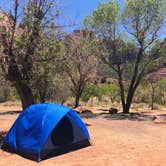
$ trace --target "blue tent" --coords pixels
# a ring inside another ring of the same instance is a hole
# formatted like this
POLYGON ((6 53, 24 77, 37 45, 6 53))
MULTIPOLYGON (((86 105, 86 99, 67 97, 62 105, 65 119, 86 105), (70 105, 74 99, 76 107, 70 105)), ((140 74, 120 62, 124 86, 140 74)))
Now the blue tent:
POLYGON ((61 105, 48 103, 44 103, 42 104, 36 104, 32 105, 23 111, 17 119, 7 134, 5 138, 3 143, 3 147, 7 148, 8 150, 19 154, 27 158, 38 161, 49 157, 53 155, 64 153, 68 151, 84 147, 90 145, 89 141, 90 139, 88 131, 85 125, 77 114, 71 109, 67 107, 61 105))

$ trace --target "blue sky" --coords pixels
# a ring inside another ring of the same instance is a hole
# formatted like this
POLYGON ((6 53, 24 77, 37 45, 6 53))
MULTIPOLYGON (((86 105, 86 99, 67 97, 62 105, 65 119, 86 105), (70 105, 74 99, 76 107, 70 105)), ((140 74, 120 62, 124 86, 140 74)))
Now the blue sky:
MULTIPOLYGON (((71 30, 80 28, 82 22, 84 18, 92 12, 98 6, 99 2, 108 2, 108 0, 54 0, 57 2, 59 10, 60 10, 61 15, 57 22, 59 22, 64 25, 72 24, 76 25, 74 24, 78 25, 73 27, 69 27, 68 26, 67 31, 71 31, 71 30)), ((12 4, 11 6, 13 0, 0 0, 0 9, 8 9, 12 8, 12 4)), ((24 0, 18 0, 21 2, 24 0)))
POLYGON ((75 25, 77 26, 73 27, 67 29, 75 29, 80 28, 82 22, 84 18, 90 14, 94 9, 98 7, 99 2, 108 2, 108 0, 59 0, 60 4, 60 10, 62 15, 61 15, 60 19, 59 19, 62 24, 77 24, 75 25))
MULTIPOLYGON (((77 25, 75 26, 74 26, 66 28, 67 31, 69 32, 73 30, 74 29, 79 29, 81 26, 81 24, 85 17, 89 15, 92 11, 98 7, 99 2, 107 2, 110 0, 55 0, 55 2, 57 2, 59 10, 60 10, 61 15, 58 20, 59 23, 63 25, 77 25)), ((3 10, 8 9, 14 8, 12 6, 13 0, 0 0, 0 10, 3 9, 3 10)), ((27 1, 25 0, 19 0, 20 3, 25 2, 27 1)), ((125 0, 116 0, 122 3, 125 0)))

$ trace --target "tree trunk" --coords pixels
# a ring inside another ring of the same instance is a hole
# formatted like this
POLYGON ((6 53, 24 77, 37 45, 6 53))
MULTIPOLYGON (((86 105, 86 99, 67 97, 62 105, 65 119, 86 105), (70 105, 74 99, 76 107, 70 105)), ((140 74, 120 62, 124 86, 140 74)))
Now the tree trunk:
POLYGON ((19 96, 20 96, 23 110, 30 106, 32 104, 34 104, 34 96, 33 96, 31 88, 27 85, 23 83, 19 82, 17 83, 16 83, 15 87, 18 92, 19 96))
POLYGON ((79 106, 79 102, 82 94, 85 86, 85 83, 82 79, 82 82, 80 78, 80 82, 78 83, 78 87, 79 88, 75 89, 76 94, 75 95, 75 108, 79 106))
POLYGON ((130 108, 133 98, 135 90, 133 88, 129 90, 128 93, 125 107, 125 112, 123 113, 129 113, 130 112, 130 108))
POLYGON ((124 85, 122 81, 122 72, 120 68, 120 65, 117 65, 118 71, 118 80, 120 92, 121 100, 123 111, 123 113, 129 113, 129 110, 126 109, 125 97, 124 92, 124 85))
POLYGON ((75 107, 74 105, 75 108, 79 106, 79 104, 80 96, 81 96, 79 92, 77 95, 76 93, 75 100, 75 107))
POLYGON ((152 92, 151 105, 151 110, 155 109, 154 108, 154 104, 155 94, 154 95, 155 91, 155 88, 153 84, 154 83, 149 83, 151 84, 152 92))
POLYGON ((44 96, 40 96, 40 101, 41 103, 45 103, 46 101, 45 97, 44 96))
POLYGON ((25 79, 22 79, 20 72, 17 65, 16 64, 15 60, 13 58, 10 62, 8 70, 8 74, 7 78, 12 82, 16 89, 21 99, 22 106, 23 110, 25 109, 32 104, 34 104, 34 98, 31 87, 26 83, 25 84, 25 79))
POLYGON ((123 113, 127 114, 128 112, 129 114, 129 107, 125 104, 123 107, 123 113))
POLYGON ((41 103, 45 103, 46 101, 46 92, 47 90, 45 88, 41 89, 39 87, 38 91, 39 89, 39 99, 41 103))

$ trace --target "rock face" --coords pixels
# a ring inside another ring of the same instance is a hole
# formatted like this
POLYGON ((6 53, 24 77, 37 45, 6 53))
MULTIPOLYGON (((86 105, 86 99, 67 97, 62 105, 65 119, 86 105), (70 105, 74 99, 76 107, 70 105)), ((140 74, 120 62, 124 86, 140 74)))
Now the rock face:
POLYGON ((164 67, 162 67, 158 70, 149 74, 148 73, 148 77, 155 81, 157 81, 161 79, 162 78, 166 78, 166 67, 164 63, 163 66, 164 67))
POLYGON ((117 114, 118 113, 118 109, 114 108, 110 108, 109 111, 110 114, 117 114))

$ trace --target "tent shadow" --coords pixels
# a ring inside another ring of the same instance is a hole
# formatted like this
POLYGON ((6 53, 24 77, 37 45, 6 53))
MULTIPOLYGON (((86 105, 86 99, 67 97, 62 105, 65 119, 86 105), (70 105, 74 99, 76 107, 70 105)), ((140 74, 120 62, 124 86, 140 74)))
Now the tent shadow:
MULTIPOLYGON (((45 158, 42 158, 42 161, 46 160, 50 158, 55 157, 66 154, 72 152, 85 148, 89 147, 90 146, 91 146, 90 142, 87 140, 83 140, 85 141, 82 141, 79 143, 68 146, 63 147, 57 151, 53 151, 51 152, 46 156, 43 157, 45 158)), ((43 153, 45 153, 44 151, 43 153)))
MULTIPOLYGON (((28 156, 27 155, 26 153, 22 152, 16 152, 9 149, 9 148, 2 145, 1 146, 0 148, 4 151, 12 154, 17 154, 26 159, 27 159, 37 162, 41 162, 48 159, 62 155, 75 151, 85 148, 88 148, 86 147, 91 146, 91 143, 87 140, 86 140, 79 142, 79 143, 68 146, 65 146, 61 148, 56 151, 57 150, 48 153, 45 156, 43 155, 42 159, 41 159, 37 161, 36 160, 34 157, 34 154, 32 154, 28 156)), ((41 154, 46 154, 46 151, 42 151, 41 154)))
MULTIPOLYGON (((88 140, 84 140, 84 141, 79 142, 76 144, 75 144, 68 146, 63 146, 59 149, 57 150, 59 151, 53 151, 49 153, 47 153, 44 151, 41 152, 44 154, 48 154, 42 158, 42 160, 37 161, 43 161, 53 157, 55 157, 69 153, 74 151, 79 150, 83 148, 85 148, 89 146, 91 146, 91 144, 88 140)), ((7 131, 0 131, 0 149, 1 149, 6 152, 9 153, 13 154, 17 154, 21 156, 26 159, 30 159, 34 161, 36 161, 36 158, 35 160, 33 155, 34 154, 32 154, 27 157, 27 155, 22 152, 17 152, 13 151, 9 148, 8 147, 3 145, 3 141, 7 133, 7 131)), ((89 124, 85 124, 88 125, 89 127, 89 124)))
POLYGON ((7 133, 6 131, 0 131, 0 149, 4 148, 2 147, 3 143, 3 141, 7 133))

